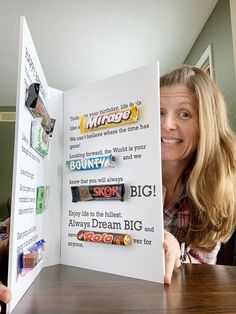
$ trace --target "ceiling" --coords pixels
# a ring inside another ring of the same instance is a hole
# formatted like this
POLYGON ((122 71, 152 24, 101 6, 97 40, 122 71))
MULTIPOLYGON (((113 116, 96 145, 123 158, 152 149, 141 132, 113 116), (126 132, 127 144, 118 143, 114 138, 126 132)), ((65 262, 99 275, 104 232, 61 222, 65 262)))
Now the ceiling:
POLYGON ((39 1, 27 0, 0 0, 0 106, 15 106, 20 15, 25 16, 49 86, 62 90, 65 90, 105 78, 159 60, 162 73, 178 66, 183 63, 188 53, 216 4, 218 0, 43 0, 39 1))

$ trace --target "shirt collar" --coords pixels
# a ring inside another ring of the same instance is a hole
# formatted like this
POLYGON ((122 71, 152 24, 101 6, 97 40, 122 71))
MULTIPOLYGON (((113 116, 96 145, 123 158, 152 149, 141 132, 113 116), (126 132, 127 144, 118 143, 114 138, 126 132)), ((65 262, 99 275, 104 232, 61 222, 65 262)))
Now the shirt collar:
MULTIPOLYGON (((166 208, 164 208, 164 212, 167 217, 172 218, 176 213, 178 211, 181 209, 183 201, 188 197, 186 193, 186 191, 185 189, 181 195, 180 195, 179 199, 172 203, 166 208)), ((163 191, 166 191, 166 189, 163 185, 163 191)))

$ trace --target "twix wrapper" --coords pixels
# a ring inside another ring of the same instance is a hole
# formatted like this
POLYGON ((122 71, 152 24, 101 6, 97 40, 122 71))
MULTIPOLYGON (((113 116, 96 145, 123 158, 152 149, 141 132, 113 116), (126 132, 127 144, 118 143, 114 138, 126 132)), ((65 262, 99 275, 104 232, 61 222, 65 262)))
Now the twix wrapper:
POLYGON ((77 239, 81 241, 86 241, 102 243, 106 244, 110 244, 127 246, 131 245, 133 241, 132 240, 131 236, 127 234, 114 233, 100 232, 90 231, 82 230, 77 233, 77 239))
POLYGON ((137 122, 138 120, 139 113, 137 103, 134 103, 132 107, 113 112, 108 113, 89 117, 87 116, 81 116, 80 119, 80 133, 83 134, 92 131, 94 131, 107 128, 111 128, 129 124, 137 122))

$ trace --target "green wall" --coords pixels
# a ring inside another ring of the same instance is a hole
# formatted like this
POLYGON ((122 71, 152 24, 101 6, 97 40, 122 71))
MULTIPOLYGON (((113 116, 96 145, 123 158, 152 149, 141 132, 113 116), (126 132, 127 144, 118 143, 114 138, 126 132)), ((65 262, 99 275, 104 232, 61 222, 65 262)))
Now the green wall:
POLYGON ((195 65, 210 43, 213 45, 213 63, 216 82, 222 91, 228 106, 229 118, 232 127, 236 132, 236 85, 234 69, 233 47, 230 11, 230 7, 229 0, 219 0, 216 6, 193 46, 188 55, 184 63, 186 64, 195 65))
MULTIPOLYGON (((0 122, 0 221, 8 217, 8 213, 6 204, 8 199, 11 195, 12 182, 13 166, 14 144, 14 138, 15 122, 0 122)), ((0 112, 15 112, 15 107, 0 107, 0 112)))

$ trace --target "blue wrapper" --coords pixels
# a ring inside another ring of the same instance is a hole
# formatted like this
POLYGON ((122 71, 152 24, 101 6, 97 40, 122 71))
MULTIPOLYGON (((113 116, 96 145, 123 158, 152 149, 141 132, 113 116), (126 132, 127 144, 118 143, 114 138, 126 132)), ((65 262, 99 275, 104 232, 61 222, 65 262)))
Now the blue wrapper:
POLYGON ((66 161, 66 165, 70 171, 75 171, 94 170, 104 168, 116 167, 115 166, 115 156, 111 154, 108 155, 96 156, 97 157, 79 159, 75 160, 66 161))
POLYGON ((0 233, 0 240, 4 240, 8 238, 10 236, 6 233, 0 233))
POLYGON ((34 257, 34 262, 30 267, 31 268, 33 268, 42 260, 45 248, 45 240, 43 239, 41 239, 26 249, 23 250, 19 255, 19 268, 21 272, 26 268, 27 268, 30 266, 26 266, 26 262, 25 261, 27 256, 32 255, 33 259, 34 257))

